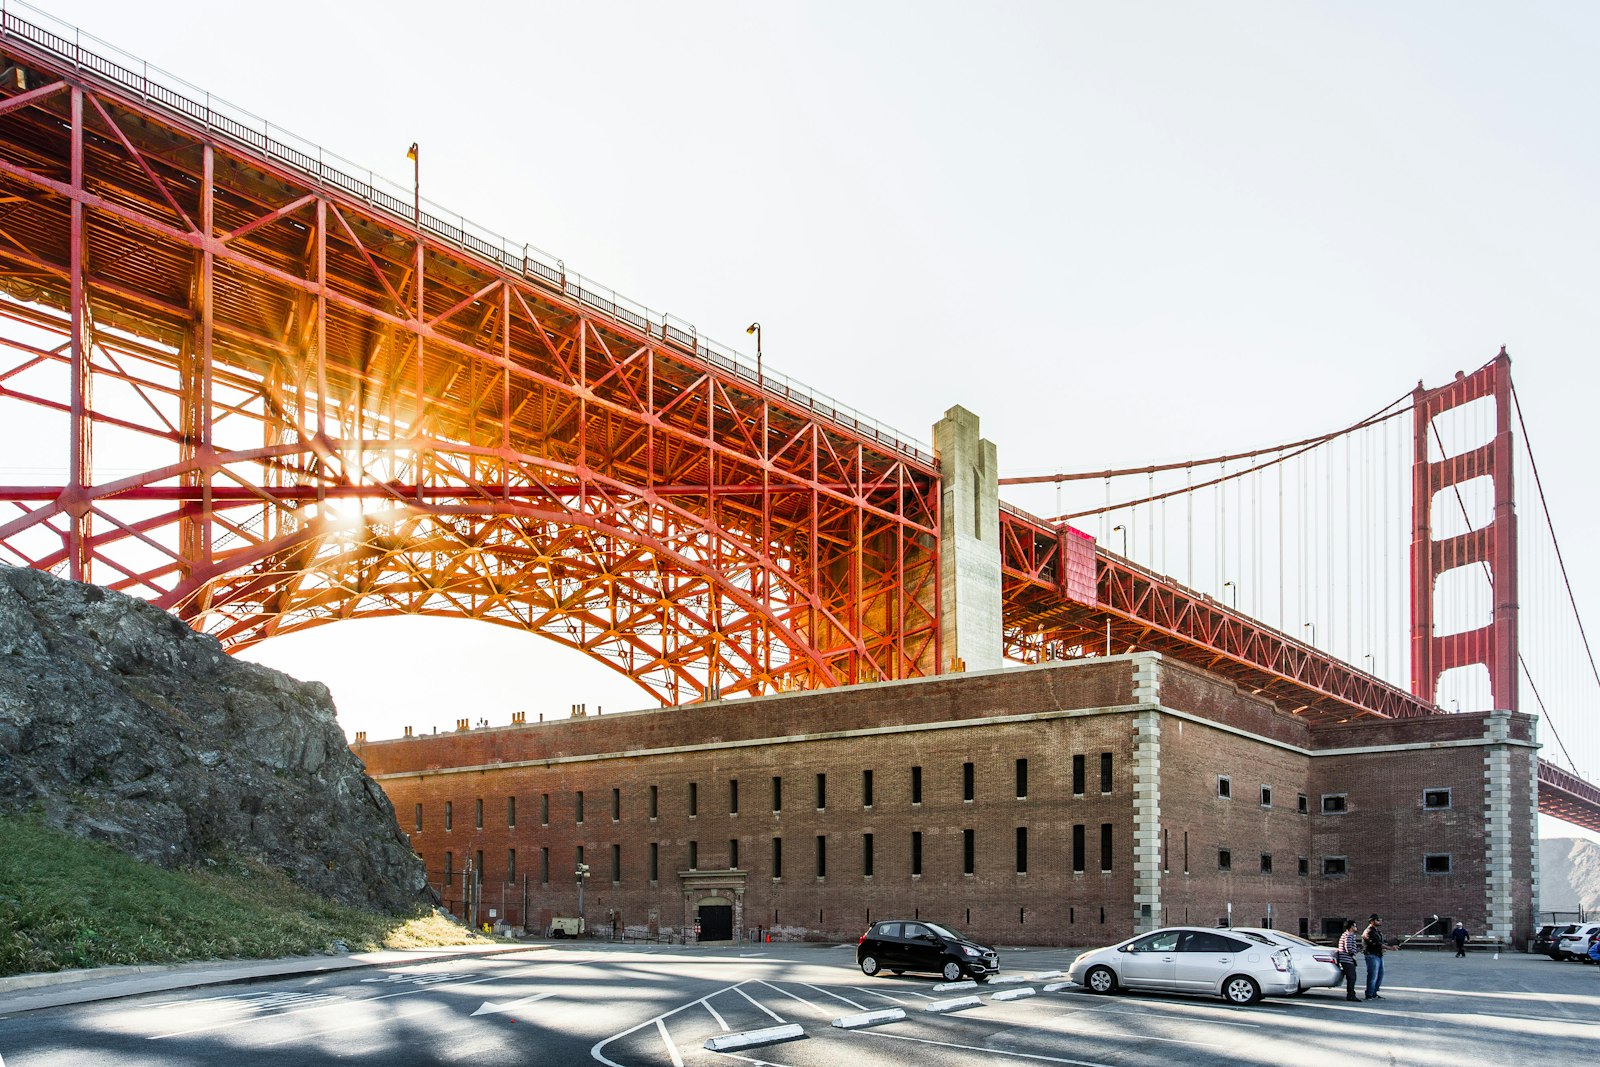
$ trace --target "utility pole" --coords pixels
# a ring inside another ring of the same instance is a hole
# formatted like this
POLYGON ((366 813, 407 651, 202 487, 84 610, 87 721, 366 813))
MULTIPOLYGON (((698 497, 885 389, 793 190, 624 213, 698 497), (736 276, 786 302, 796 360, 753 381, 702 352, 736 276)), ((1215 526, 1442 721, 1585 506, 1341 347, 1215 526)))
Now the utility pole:
POLYGON ((577 884, 580 926, 580 934, 587 932, 584 897, 584 887, 590 868, 588 864, 579 862, 575 872, 577 884))

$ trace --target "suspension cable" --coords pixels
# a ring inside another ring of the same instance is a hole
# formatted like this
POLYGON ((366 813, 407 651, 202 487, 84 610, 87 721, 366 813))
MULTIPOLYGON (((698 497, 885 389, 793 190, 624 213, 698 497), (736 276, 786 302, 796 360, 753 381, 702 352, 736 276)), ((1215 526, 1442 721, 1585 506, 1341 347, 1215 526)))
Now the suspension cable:
MULTIPOLYGON (((1277 447, 1285 450, 1266 463, 1253 464, 1235 472, 1161 493, 1112 503, 1108 500, 1103 507, 1086 509, 1052 517, 1048 521, 1058 523, 1151 503, 1236 480, 1315 451, 1317 447, 1344 434, 1380 424, 1405 414, 1411 410, 1409 406, 1392 411, 1384 411, 1343 430, 1277 447)), ((1144 468, 1133 468, 1125 470, 998 480, 1000 485, 1032 483, 1059 480, 1082 480, 1090 478, 1105 478, 1109 487, 1110 478, 1183 468, 1190 465, 1181 463, 1144 468)), ((1208 460, 1192 462, 1197 466, 1224 464, 1235 457, 1216 457, 1208 460)), ((1252 458, 1278 449, 1266 449, 1240 455, 1252 458)))
MULTIPOLYGON (((1206 467, 1243 459, 1252 459, 1271 453, 1321 444, 1338 437, 1386 421, 1410 410, 1411 392, 1407 393, 1385 405, 1372 415, 1350 426, 1314 437, 1244 452, 1197 460, 1187 460, 1170 463, 1123 469, 1086 472, 1067 472, 1048 475, 1005 477, 997 480, 1000 485, 1017 485, 1120 477, 1137 474, 1158 473, 1196 466, 1206 467), (1407 406, 1393 411, 1389 410, 1402 402, 1407 406)), ((1252 466, 1242 473, 1259 468, 1252 466)))
POLYGON ((1566 589, 1586 655, 1597 684, 1600 684, 1600 672, 1582 620, 1565 562, 1555 531, 1542 485, 1542 480, 1536 463, 1514 383, 1511 390, 1519 427, 1528 450, 1528 456, 1546 525, 1551 538, 1560 572, 1566 589))

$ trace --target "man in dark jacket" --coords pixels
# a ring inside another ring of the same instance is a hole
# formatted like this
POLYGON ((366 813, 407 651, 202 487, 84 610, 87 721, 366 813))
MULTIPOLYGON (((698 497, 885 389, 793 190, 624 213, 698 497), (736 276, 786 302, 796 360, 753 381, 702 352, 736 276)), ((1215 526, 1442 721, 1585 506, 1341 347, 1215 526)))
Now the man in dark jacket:
POLYGON ((1450 936, 1456 946, 1456 958, 1465 958, 1465 948, 1469 935, 1463 923, 1457 921, 1450 936))
POLYGON ((1369 922, 1362 934, 1361 941, 1365 959, 1366 977, 1365 1000, 1382 999, 1379 993, 1382 984, 1384 964, 1383 958, 1385 945, 1381 924, 1381 917, 1375 913, 1370 916, 1369 922))

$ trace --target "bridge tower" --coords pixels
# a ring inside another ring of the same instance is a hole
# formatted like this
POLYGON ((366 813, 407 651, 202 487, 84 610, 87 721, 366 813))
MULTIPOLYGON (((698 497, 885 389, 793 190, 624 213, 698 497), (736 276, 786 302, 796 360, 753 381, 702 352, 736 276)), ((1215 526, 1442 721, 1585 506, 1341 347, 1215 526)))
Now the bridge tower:
POLYGON ((1414 394, 1413 536, 1411 551, 1411 647, 1412 693, 1435 704, 1441 676, 1448 670, 1480 664, 1488 671, 1493 710, 1517 711, 1517 539, 1513 492, 1513 442, 1511 432, 1510 360, 1503 347, 1497 357, 1479 370, 1434 390, 1418 387, 1414 394), (1475 628, 1442 636, 1437 634, 1439 581, 1448 571, 1477 567, 1485 568, 1492 591, 1493 614, 1488 622, 1475 628), (1430 442, 1443 445, 1436 422, 1442 416, 1484 398, 1493 398, 1494 431, 1489 441, 1450 457, 1430 458, 1430 442), (1488 523, 1453 536, 1435 538, 1435 508, 1452 506, 1446 493, 1459 493, 1461 484, 1487 475, 1493 482, 1493 511, 1488 523))

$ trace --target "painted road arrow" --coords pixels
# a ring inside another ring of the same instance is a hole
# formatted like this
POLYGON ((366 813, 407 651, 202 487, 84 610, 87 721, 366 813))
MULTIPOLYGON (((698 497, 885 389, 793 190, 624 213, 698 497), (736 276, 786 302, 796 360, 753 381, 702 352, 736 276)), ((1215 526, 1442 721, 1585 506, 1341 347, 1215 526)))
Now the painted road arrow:
POLYGON ((498 1004, 486 1001, 476 1011, 472 1013, 473 1017, 486 1014, 503 1013, 528 1004, 544 999, 554 994, 550 992, 544 992, 509 1002, 498 1004))

